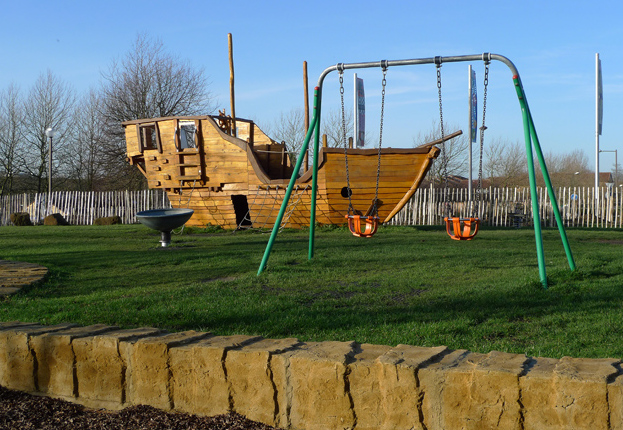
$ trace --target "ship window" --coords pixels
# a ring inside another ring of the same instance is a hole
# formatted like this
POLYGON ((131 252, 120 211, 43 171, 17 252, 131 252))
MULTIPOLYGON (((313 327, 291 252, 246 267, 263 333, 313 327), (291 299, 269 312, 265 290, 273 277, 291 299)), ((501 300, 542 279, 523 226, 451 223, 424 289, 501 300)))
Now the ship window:
POLYGON ((180 149, 191 148, 196 148, 197 146, 195 137, 196 136, 197 129, 194 121, 180 121, 180 149))
POLYGON ((155 123, 148 125, 142 125, 139 127, 140 133, 141 146, 142 150, 148 150, 159 149, 159 140, 157 131, 155 123))

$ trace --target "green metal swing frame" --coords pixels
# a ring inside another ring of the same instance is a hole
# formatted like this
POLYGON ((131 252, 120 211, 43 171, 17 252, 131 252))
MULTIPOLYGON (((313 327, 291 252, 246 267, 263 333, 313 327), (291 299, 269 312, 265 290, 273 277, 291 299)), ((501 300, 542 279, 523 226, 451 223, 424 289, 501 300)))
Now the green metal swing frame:
MULTIPOLYGON (((314 255, 318 164, 322 91, 323 83, 326 76, 333 71, 352 69, 375 68, 386 68, 398 66, 460 62, 487 61, 499 61, 507 65, 512 73, 512 77, 518 98, 522 115, 531 196, 532 212, 538 217, 540 212, 537 192, 533 150, 537 157, 551 201, 554 214, 568 262, 571 271, 576 270, 575 264, 553 188, 522 83, 517 69, 510 59, 501 55, 488 53, 484 54, 441 57, 434 57, 404 60, 384 60, 375 62, 357 63, 339 63, 324 70, 319 77, 318 84, 314 90, 313 116, 293 172, 299 171, 311 140, 314 136, 313 159, 312 190, 309 236, 308 259, 312 259, 314 255)), ((284 199, 275 223, 258 270, 258 277, 265 269, 297 177, 293 174, 285 193, 284 199)), ((547 280, 540 218, 534 224, 535 239, 540 280, 544 288, 547 288, 547 280)))

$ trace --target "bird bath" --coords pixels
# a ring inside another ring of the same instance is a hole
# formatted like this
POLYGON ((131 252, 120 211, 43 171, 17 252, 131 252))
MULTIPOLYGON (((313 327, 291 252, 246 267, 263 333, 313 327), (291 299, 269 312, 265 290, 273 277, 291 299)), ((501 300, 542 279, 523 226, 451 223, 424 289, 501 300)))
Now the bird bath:
POLYGON ((193 214, 195 210, 189 209, 155 209, 138 212, 135 217, 144 225, 150 228, 157 230, 161 232, 161 238, 160 242, 163 248, 169 245, 171 241, 171 231, 185 224, 193 214))

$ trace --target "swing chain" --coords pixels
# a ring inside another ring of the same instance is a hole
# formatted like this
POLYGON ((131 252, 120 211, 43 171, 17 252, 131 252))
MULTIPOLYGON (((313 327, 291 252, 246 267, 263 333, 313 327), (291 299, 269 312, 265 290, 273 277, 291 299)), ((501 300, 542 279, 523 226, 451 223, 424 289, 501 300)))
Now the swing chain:
POLYGON ((444 136, 443 114, 442 103, 441 80, 441 64, 437 64, 437 79, 438 95, 439 101, 440 121, 440 125, 441 137, 443 142, 441 143, 443 144, 445 143, 444 138, 444 136))
POLYGON ((386 62, 383 66, 382 93, 380 120, 379 142, 378 149, 377 173, 376 180, 376 187, 375 192, 374 205, 372 215, 377 216, 378 214, 378 205, 377 207, 379 185, 380 177, 381 159, 382 141, 383 136, 384 114, 385 99, 386 89, 386 82, 387 67, 386 62))
POLYGON ((344 148, 345 162, 346 175, 347 185, 347 193, 349 201, 348 212, 348 216, 354 213, 352 203, 350 181, 349 175, 348 154, 347 152, 348 146, 346 135, 346 126, 345 113, 344 96, 343 73, 343 68, 338 67, 339 74, 340 94, 341 102, 342 136, 343 144, 344 148))
POLYGON ((484 82, 483 95, 483 117, 481 131, 481 136, 487 128, 485 125, 486 106, 487 96, 487 90, 489 78, 488 79, 489 71, 489 61, 486 61, 485 64, 484 82))
POLYGON ((448 190, 449 186, 448 179, 448 172, 447 168, 448 162, 448 157, 446 148, 443 113, 441 83, 441 58, 436 56, 435 61, 437 72, 437 83, 439 104, 440 120, 440 129, 442 144, 442 155, 443 171, 444 183, 443 200, 445 203, 447 216, 451 218, 452 214, 450 202, 448 200, 448 190))
MULTIPOLYGON (((486 111, 487 99, 487 93, 489 78, 488 79, 489 71, 489 66, 490 62, 487 58, 485 61, 484 83, 483 86, 483 106, 482 125, 480 128, 480 157, 479 162, 478 183, 477 192, 478 212, 480 212, 482 207, 482 173, 483 159, 484 137, 484 133, 487 128, 485 124, 486 111)), ((480 213, 477 214, 480 216, 480 213)))

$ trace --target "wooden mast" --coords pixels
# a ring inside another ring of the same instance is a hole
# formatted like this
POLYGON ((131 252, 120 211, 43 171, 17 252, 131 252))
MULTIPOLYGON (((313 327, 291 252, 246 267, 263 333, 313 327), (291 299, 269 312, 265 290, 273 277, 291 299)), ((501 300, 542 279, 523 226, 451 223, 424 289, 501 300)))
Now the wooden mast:
POLYGON ((235 102, 234 87, 234 74, 233 51, 233 43, 232 34, 228 33, 229 60, 230 72, 230 97, 231 109, 232 125, 231 130, 232 136, 237 137, 236 126, 235 102))

